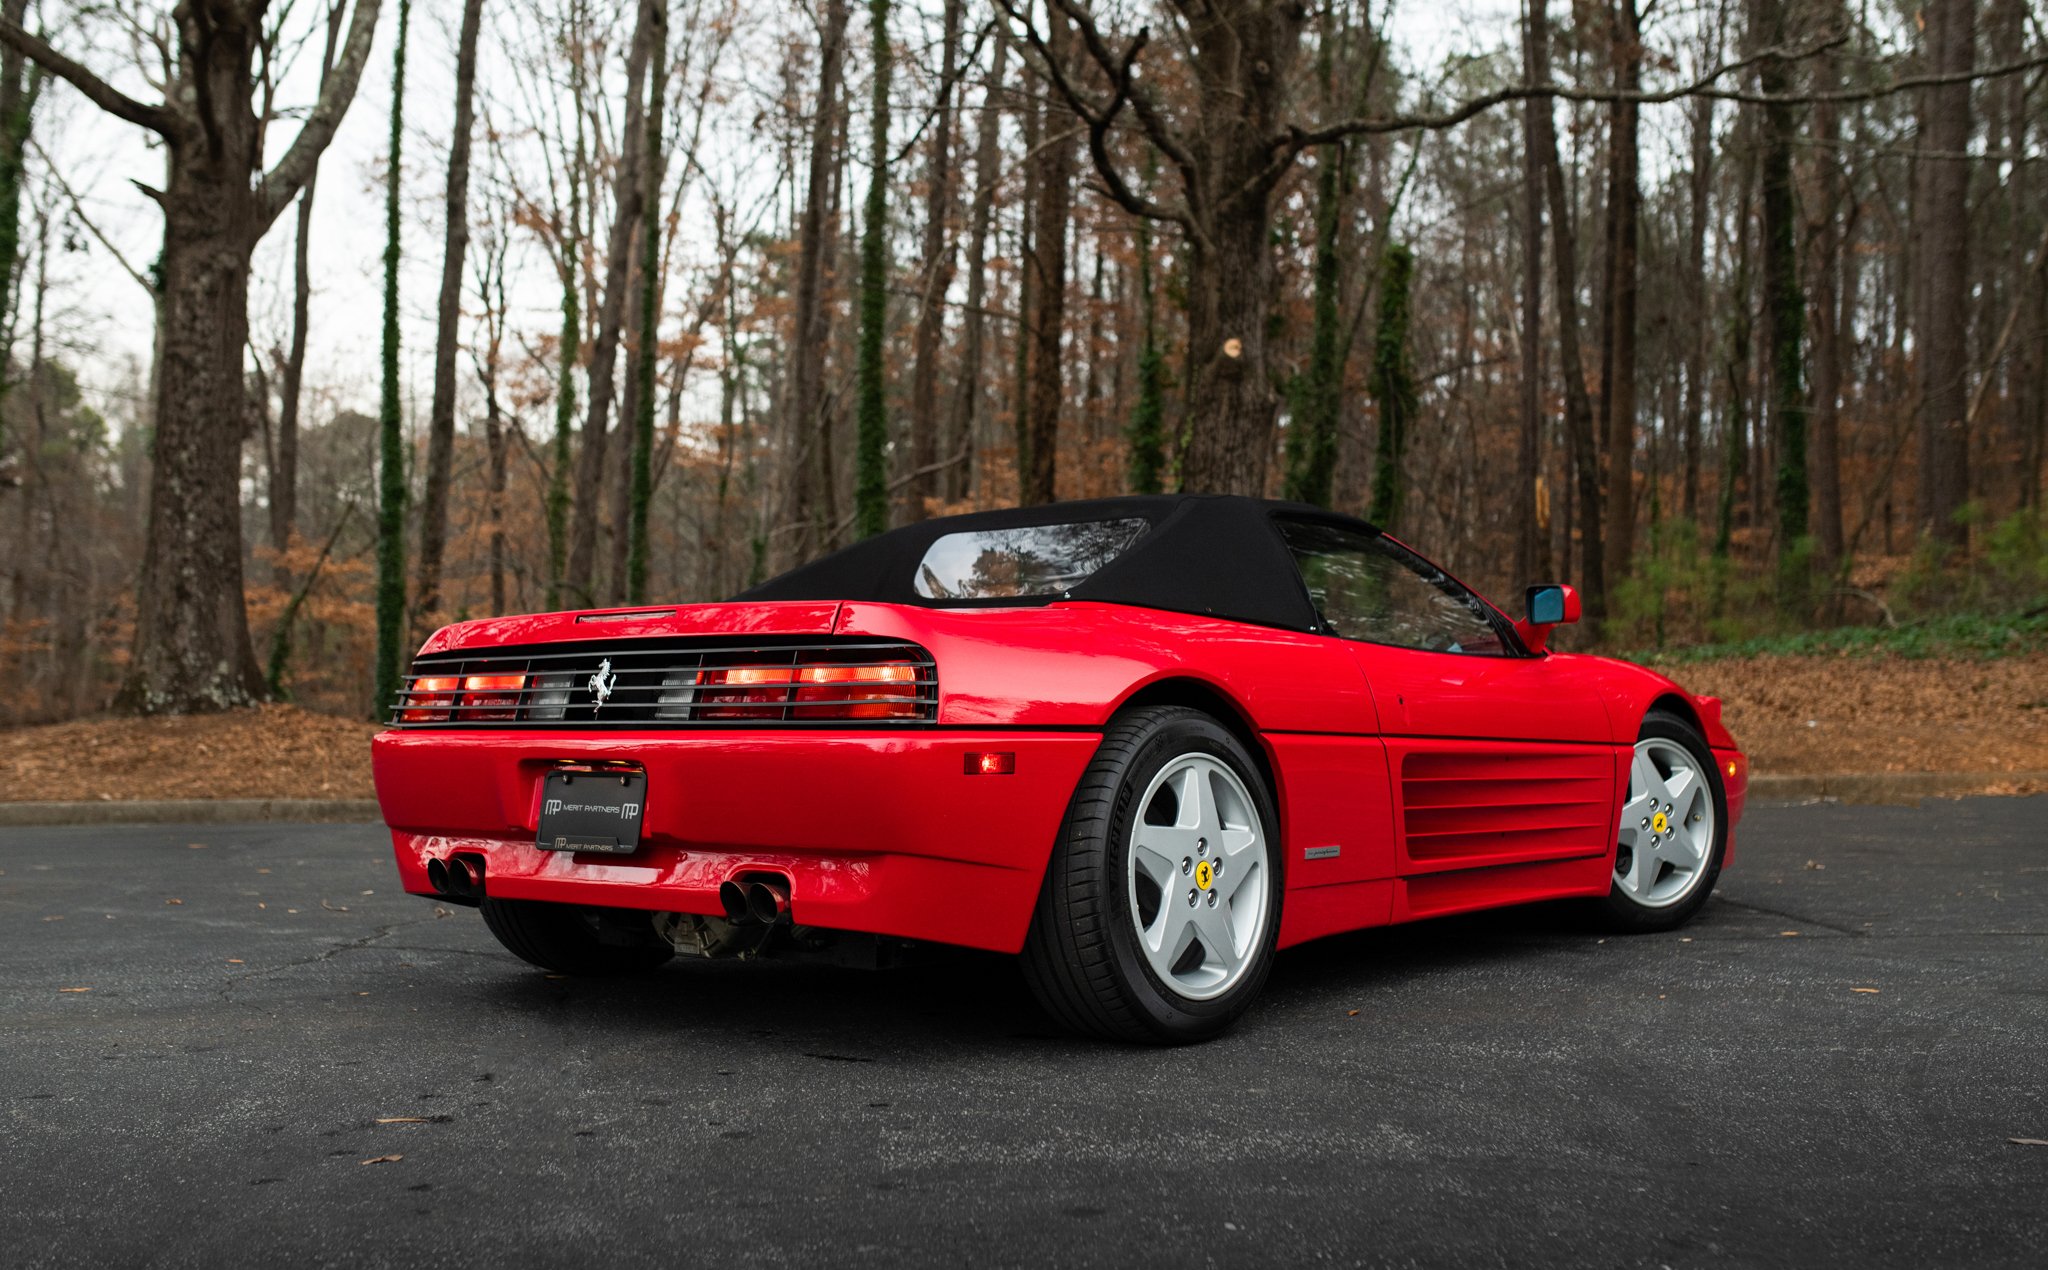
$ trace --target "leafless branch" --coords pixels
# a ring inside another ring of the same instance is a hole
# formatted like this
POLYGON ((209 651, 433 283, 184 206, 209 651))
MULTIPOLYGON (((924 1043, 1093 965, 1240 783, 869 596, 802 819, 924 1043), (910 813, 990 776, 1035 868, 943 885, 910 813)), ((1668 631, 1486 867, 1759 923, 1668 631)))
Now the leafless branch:
POLYGON ((286 153, 262 180, 262 210, 265 225, 282 213, 317 169, 318 162, 334 135, 353 97, 370 53, 379 14, 380 0, 357 0, 348 36, 333 71, 321 88, 318 101, 286 153))
POLYGON ((167 106, 140 102, 115 88, 83 65, 58 51, 41 38, 28 32, 16 22, 0 17, 0 42, 14 48, 46 70, 69 83, 84 96, 109 114, 169 138, 178 134, 184 125, 179 115, 167 106))

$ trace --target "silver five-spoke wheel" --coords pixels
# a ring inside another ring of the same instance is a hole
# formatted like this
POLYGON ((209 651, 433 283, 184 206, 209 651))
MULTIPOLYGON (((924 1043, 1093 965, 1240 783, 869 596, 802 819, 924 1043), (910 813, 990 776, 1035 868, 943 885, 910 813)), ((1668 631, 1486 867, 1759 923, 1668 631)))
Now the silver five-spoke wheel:
POLYGON ((1232 768, 1205 753, 1189 753, 1170 760, 1152 779, 1137 806, 1128 869, 1129 906, 1140 948, 1152 970, 1170 990, 1190 1000, 1209 1000, 1229 991, 1241 978, 1262 941, 1267 918, 1268 846, 1252 796, 1232 768))
POLYGON ((1715 841, 1716 813, 1710 778, 1688 747, 1662 736, 1648 736, 1636 743, 1630 772, 1629 791, 1622 809, 1614 876, 1615 886, 1637 903, 1651 909, 1676 905, 1691 895, 1707 875, 1715 841))

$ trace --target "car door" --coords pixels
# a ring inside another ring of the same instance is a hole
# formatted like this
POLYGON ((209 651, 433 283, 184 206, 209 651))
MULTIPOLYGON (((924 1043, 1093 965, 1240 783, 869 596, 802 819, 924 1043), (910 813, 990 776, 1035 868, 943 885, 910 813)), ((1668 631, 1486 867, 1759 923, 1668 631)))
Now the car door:
POLYGON ((1449 576, 1391 539, 1305 519, 1280 525, 1330 637, 1344 640, 1366 680, 1376 707, 1396 806, 1398 871, 1406 875, 1604 855, 1611 848, 1617 771, 1611 724, 1591 678, 1573 658, 1525 654, 1497 613, 1449 576))

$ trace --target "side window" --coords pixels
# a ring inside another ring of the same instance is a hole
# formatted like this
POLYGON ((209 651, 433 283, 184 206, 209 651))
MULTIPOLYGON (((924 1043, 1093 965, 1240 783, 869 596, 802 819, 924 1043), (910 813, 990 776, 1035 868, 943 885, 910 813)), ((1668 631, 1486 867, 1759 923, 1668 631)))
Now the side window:
POLYGON ((1440 570, 1391 541, 1313 522, 1280 520, 1278 524, 1312 600, 1328 628, 1343 638, 1428 651, 1499 656, 1509 651, 1484 604, 1440 570))

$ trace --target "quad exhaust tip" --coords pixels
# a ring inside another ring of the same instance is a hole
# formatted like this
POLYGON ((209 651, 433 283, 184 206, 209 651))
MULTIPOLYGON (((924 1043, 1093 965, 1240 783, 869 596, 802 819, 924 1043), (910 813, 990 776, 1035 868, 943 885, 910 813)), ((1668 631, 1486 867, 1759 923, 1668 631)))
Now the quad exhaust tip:
POLYGON ((436 892, 450 899, 473 903, 484 895, 484 875, 481 860, 470 856, 458 855, 442 859, 430 859, 426 867, 428 881, 436 892))
POLYGON ((753 882, 746 889, 746 901, 748 910, 755 921, 764 924, 772 924, 784 918, 789 910, 789 894, 786 885, 776 882, 753 882))
POLYGON ((787 918, 790 904, 788 883, 779 879, 742 881, 735 879, 722 883, 718 892, 721 907, 728 921, 738 925, 772 925, 787 918))

